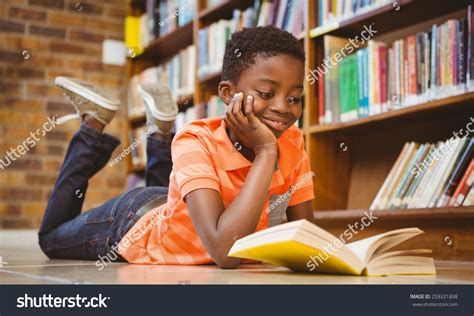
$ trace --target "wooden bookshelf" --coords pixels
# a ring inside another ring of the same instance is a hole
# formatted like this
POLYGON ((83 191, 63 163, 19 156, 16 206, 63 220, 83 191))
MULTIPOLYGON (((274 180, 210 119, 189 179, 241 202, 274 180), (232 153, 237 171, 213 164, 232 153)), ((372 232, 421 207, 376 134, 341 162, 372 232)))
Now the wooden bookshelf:
POLYGON ((375 115, 343 123, 316 125, 311 125, 309 132, 313 134, 349 129, 358 127, 369 128, 372 126, 379 126, 374 124, 374 123, 392 120, 396 120, 399 122, 407 117, 414 116, 424 116, 430 113, 438 112, 438 114, 450 114, 453 110, 466 112, 466 115, 473 112, 471 108, 474 101, 474 92, 454 96, 406 107, 375 115))
MULTIPOLYGON (((303 131, 311 167, 314 172, 315 196, 313 206, 318 224, 337 235, 344 231, 348 226, 364 216, 401 150, 406 141, 435 142, 451 137, 453 131, 464 127, 474 113, 474 92, 432 101, 345 123, 318 125, 318 102, 317 85, 312 85, 305 79, 303 131)), ((471 1, 465 0, 448 1, 442 0, 401 0, 340 22, 325 26, 318 26, 318 1, 308 1, 306 15, 309 27, 297 37, 303 42, 307 58, 306 73, 320 65, 324 57, 324 35, 333 35, 350 38, 360 33, 365 25, 373 24, 378 36, 389 34, 397 38, 397 32, 437 18, 443 19, 448 15, 467 8, 471 1)), ((474 257, 474 207, 460 207, 456 208, 442 208, 374 211, 378 219, 374 224, 357 235, 356 239, 391 229, 412 226, 420 227, 427 233, 406 245, 433 248, 435 259, 470 260, 474 257), (451 238, 454 242, 448 246, 445 237, 451 238)), ((230 19, 234 8, 244 9, 253 5, 253 0, 227 1, 211 8, 204 7, 205 1, 197 0, 197 12, 194 21, 152 42, 139 57, 127 60, 127 71, 129 77, 148 67, 164 63, 180 50, 197 41, 199 30, 221 19, 230 19)), ((195 93, 182 99, 180 110, 202 103, 216 93, 221 72, 213 73, 198 79, 196 68, 195 93)), ((145 0, 129 0, 130 12, 144 9, 145 0)), ((143 116, 129 118, 129 128, 142 124, 145 120, 143 116)), ((144 166, 132 167, 130 162, 130 172, 144 173, 144 166)))

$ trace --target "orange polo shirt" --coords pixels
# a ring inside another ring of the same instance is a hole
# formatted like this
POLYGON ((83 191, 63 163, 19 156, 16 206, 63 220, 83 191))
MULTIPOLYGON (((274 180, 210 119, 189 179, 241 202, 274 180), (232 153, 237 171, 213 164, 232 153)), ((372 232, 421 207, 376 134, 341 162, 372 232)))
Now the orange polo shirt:
MULTIPOLYGON (((250 162, 235 149, 225 130, 225 122, 220 117, 194 121, 183 128, 174 138, 172 144, 172 154, 173 166, 171 174, 167 202, 143 215, 139 220, 122 239, 117 248, 122 257, 131 263, 154 264, 207 264, 214 263, 201 241, 191 219, 184 197, 191 191, 204 188, 216 189, 220 194, 226 208, 230 205, 240 191, 251 166, 250 162)), ((256 231, 267 228, 274 208, 279 203, 283 203, 284 199, 274 200, 275 196, 287 197, 286 204, 290 206, 314 199, 312 176, 306 152, 305 152, 302 132, 293 125, 278 138, 278 170, 274 171, 262 213, 256 231), (272 195, 271 206, 269 200, 272 195)))

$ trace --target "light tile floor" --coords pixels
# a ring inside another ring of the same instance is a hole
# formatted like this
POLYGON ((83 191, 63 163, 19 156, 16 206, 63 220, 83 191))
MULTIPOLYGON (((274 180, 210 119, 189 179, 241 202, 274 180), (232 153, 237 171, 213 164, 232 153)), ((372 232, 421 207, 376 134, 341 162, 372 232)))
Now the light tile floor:
POLYGON ((167 266, 135 265, 123 263, 113 263, 100 270, 93 261, 65 260, 49 260, 41 251, 37 243, 36 230, 2 230, 0 234, 0 284, 463 284, 467 283, 474 284, 474 262, 460 262, 436 261, 437 271, 437 276, 409 276, 365 277, 322 275, 292 272, 286 269, 264 264, 247 264, 233 270, 223 270, 211 265, 201 266, 167 266))

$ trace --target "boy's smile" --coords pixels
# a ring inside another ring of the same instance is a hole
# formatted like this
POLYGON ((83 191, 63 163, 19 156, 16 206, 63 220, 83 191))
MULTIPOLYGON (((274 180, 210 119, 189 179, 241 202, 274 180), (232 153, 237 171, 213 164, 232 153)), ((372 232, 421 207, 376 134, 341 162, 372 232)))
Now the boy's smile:
POLYGON ((262 54, 256 57, 254 64, 243 70, 236 85, 231 84, 229 91, 231 95, 238 92, 243 92, 245 96, 250 95, 254 96, 254 111, 257 118, 269 128, 277 138, 286 130, 292 126, 300 117, 302 113, 302 101, 304 73, 304 64, 300 61, 290 56, 284 54, 268 57, 262 54))

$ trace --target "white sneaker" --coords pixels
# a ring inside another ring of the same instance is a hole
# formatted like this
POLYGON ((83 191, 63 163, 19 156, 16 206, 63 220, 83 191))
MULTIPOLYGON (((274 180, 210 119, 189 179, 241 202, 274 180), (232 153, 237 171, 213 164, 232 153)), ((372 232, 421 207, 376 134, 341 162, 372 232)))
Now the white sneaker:
POLYGON ((72 119, 82 119, 83 115, 88 114, 96 118, 97 120, 106 125, 112 120, 118 108, 120 101, 116 99, 109 97, 106 93, 86 82, 75 78, 58 76, 55 80, 55 84, 61 88, 66 96, 70 99, 78 114, 67 115, 57 119, 58 124, 62 124, 72 119))
POLYGON ((139 85, 138 88, 139 93, 145 105, 145 109, 147 120, 147 125, 151 127, 155 125, 158 129, 158 132, 165 135, 171 133, 178 111, 178 107, 172 96, 171 91, 165 86, 157 83, 155 84, 147 84, 139 85))

